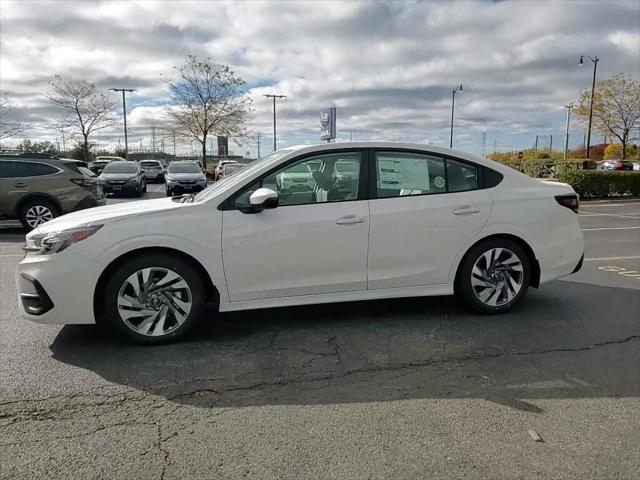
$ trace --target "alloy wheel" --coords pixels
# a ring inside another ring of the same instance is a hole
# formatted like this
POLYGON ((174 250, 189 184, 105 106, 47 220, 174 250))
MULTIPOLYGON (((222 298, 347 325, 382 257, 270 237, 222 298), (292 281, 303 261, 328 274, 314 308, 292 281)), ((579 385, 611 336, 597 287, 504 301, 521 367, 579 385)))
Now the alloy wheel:
POLYGON ((504 248, 492 248, 480 256, 474 264, 471 275, 471 286, 477 298, 484 304, 492 307, 505 305, 513 300, 522 288, 524 277, 523 265, 519 257, 511 250, 504 248))
POLYGON ((35 228, 44 223, 48 221, 53 219, 53 213, 49 207, 42 205, 34 205, 28 209, 25 215, 25 219, 27 223, 31 228, 35 228))
POLYGON ((149 267, 136 271, 125 280, 119 290, 117 300, 119 316, 127 327, 139 334, 146 336, 160 336, 168 334, 176 330, 185 322, 191 310, 193 301, 191 291, 185 279, 174 271, 161 267, 149 267))

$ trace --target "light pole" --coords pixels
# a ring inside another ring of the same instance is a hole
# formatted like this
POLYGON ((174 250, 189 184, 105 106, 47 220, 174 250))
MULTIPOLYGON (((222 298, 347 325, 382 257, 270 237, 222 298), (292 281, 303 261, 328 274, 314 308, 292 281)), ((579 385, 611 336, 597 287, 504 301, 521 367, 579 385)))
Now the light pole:
POLYGON ((563 160, 566 160, 568 148, 569 138, 569 131, 570 117, 571 109, 573 108, 573 104, 571 103, 568 105, 566 105, 562 107, 567 109, 566 125, 565 130, 565 144, 564 151, 563 160))
POLYGON ((590 142, 592 122, 593 107, 595 87, 596 78, 597 64, 600 59, 596 56, 593 58, 589 56, 581 55, 579 61, 579 65, 583 67, 584 63, 583 60, 585 57, 592 61, 594 65, 591 96, 589 116, 588 129, 586 145, 586 158, 589 159, 590 151, 590 142))
POLYGON ((275 152, 276 148, 276 99, 279 98, 286 98, 286 95, 270 94, 264 94, 263 96, 268 98, 272 98, 273 100, 273 149, 275 152))
POLYGON ((110 91, 122 92, 123 111, 124 123, 125 150, 125 158, 128 159, 128 138, 127 134, 126 113, 126 105, 125 92, 133 92, 138 91, 134 89, 116 88, 111 88, 110 91))
POLYGON ((452 148, 453 142, 453 135, 454 115, 455 99, 455 95, 458 90, 462 93, 462 84, 458 84, 452 92, 452 103, 451 116, 450 137, 450 143, 449 147, 452 148))

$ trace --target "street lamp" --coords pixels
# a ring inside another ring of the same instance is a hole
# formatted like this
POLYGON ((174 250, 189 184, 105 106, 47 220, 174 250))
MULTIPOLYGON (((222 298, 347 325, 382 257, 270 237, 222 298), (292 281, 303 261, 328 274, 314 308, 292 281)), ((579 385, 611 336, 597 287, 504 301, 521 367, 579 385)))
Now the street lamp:
POLYGON ((453 131, 454 117, 455 95, 458 90, 462 93, 462 84, 458 84, 452 92, 452 103, 451 116, 450 137, 450 148, 452 148, 453 142, 453 131))
POLYGON ((571 102, 569 105, 565 105, 561 108, 566 108, 567 110, 566 124, 565 133, 565 143, 563 159, 566 160, 568 148, 569 136, 569 132, 570 116, 571 110, 574 106, 571 102))
POLYGON ((138 91, 134 89, 116 88, 111 88, 108 90, 116 92, 122 92, 123 111, 124 121, 124 125, 125 147, 125 158, 128 159, 128 139, 127 135, 126 112, 126 107, 125 92, 133 92, 138 91))
POLYGON ((263 96, 268 98, 272 98, 273 100, 273 149, 275 152, 276 148, 276 99, 279 98, 286 98, 286 95, 270 94, 264 94, 263 96))
POLYGON ((596 56, 593 58, 589 56, 581 55, 579 61, 579 66, 584 66, 584 62, 583 60, 585 57, 592 61, 594 65, 591 96, 589 116, 588 129, 586 147, 586 158, 589 159, 590 151, 590 141, 592 122, 593 107, 595 87, 596 78, 597 64, 600 59, 596 56))

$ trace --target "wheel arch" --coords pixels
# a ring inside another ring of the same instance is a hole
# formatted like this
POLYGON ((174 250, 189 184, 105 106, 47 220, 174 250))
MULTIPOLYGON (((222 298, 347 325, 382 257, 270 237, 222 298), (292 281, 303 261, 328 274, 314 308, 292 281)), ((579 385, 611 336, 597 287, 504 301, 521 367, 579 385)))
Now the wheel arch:
POLYGON ((94 290, 93 301, 93 309, 96 322, 99 322, 102 312, 104 289, 109 278, 116 270, 130 259, 141 255, 154 253, 169 254, 173 256, 178 256, 190 264, 195 268, 205 285, 206 297, 207 303, 213 304, 219 307, 220 297, 219 290, 214 284, 209 274, 202 264, 192 256, 182 251, 167 247, 145 247, 131 250, 119 256, 110 262, 108 266, 103 270, 99 277, 94 290))
POLYGON ((538 288, 540 284, 540 265, 531 246, 522 238, 512 234, 502 233, 489 235, 478 240, 476 242, 469 246, 458 264, 454 280, 454 288, 457 292, 460 272, 471 250, 477 245, 482 242, 493 239, 508 239, 518 244, 526 252, 530 264, 531 270, 530 287, 538 288))
POLYGON ((24 206, 26 204, 33 201, 39 200, 43 200, 47 202, 52 204, 56 209, 58 214, 62 214, 63 210, 61 204, 58 199, 51 195, 44 192, 35 192, 33 193, 29 193, 21 198, 16 202, 15 209, 14 213, 16 217, 19 217, 24 206))

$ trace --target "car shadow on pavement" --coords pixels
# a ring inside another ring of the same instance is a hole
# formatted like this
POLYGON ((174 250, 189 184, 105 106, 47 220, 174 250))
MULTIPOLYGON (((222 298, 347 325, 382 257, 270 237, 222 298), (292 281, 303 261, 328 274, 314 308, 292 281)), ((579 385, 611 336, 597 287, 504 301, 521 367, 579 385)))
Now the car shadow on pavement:
POLYGON ((534 400, 554 398, 640 397, 640 295, 634 290, 557 281, 530 292, 528 298, 510 314, 483 317, 468 312, 452 298, 406 299, 345 303, 215 314, 182 343, 151 347, 134 345, 97 326, 64 326, 50 347, 56 360, 93 371, 110 382, 158 395, 177 403, 202 407, 231 407, 286 404, 331 404, 355 402, 376 402, 418 398, 481 398, 516 409, 538 413, 544 411, 534 400))

